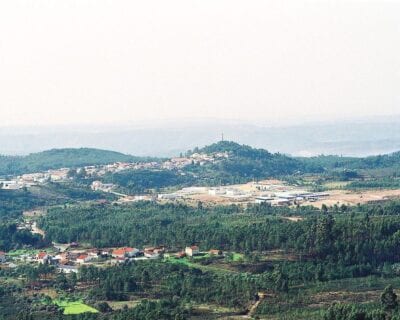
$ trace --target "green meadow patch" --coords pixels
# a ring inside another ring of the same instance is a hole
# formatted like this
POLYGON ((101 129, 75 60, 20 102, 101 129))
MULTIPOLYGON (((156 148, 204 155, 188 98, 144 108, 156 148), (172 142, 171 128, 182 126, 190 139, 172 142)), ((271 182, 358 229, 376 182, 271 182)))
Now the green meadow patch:
POLYGON ((244 255, 239 253, 233 253, 232 256, 232 261, 237 262, 242 261, 244 259, 244 255))
POLYGON ((75 301, 59 300, 55 300, 52 302, 64 310, 63 314, 68 315, 80 314, 85 313, 98 313, 98 310, 95 309, 83 303, 82 300, 75 301))
POLYGON ((17 257, 25 254, 34 255, 32 254, 36 254, 41 250, 36 249, 16 249, 18 250, 13 250, 8 252, 7 255, 11 257, 17 257))

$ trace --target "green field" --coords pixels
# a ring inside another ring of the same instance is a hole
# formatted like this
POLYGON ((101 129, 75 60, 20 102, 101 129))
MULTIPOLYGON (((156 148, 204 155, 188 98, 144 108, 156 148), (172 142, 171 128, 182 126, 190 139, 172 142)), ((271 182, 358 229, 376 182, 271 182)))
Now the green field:
POLYGON ((36 254, 41 250, 33 249, 28 250, 26 249, 16 249, 18 250, 13 250, 8 252, 7 255, 13 257, 20 256, 26 254, 33 255, 31 254, 36 254))
MULTIPOLYGON (((187 266, 191 268, 195 268, 199 269, 203 271, 209 271, 221 273, 235 273, 236 271, 231 270, 211 265, 203 265, 199 263, 194 262, 187 258, 188 257, 178 259, 173 257, 169 258, 164 259, 164 263, 165 262, 176 264, 182 264, 187 266)), ((196 259, 199 260, 201 259, 196 259)))
POLYGON ((72 301, 60 300, 54 300, 54 304, 64 309, 64 310, 63 314, 68 315, 80 314, 89 312, 90 313, 97 313, 99 312, 95 309, 85 304, 80 300, 71 302, 72 301))
POLYGON ((242 261, 244 257, 243 254, 237 253, 233 253, 232 256, 232 261, 236 262, 241 261, 242 261))

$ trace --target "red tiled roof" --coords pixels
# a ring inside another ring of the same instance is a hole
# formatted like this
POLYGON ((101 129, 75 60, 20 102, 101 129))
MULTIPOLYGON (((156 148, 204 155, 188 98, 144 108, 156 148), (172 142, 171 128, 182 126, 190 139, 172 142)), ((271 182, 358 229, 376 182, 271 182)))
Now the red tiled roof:
POLYGON ((113 250, 112 254, 117 255, 124 255, 126 253, 132 252, 136 249, 135 248, 127 247, 122 247, 124 248, 120 248, 113 250))
POLYGON ((38 259, 42 259, 47 256, 47 253, 45 252, 39 252, 37 255, 38 259))
POLYGON ((121 255, 125 254, 125 251, 122 247, 121 249, 117 249, 113 250, 112 254, 117 255, 121 255))
POLYGON ((83 255, 80 255, 76 258, 79 259, 84 260, 85 259, 89 256, 85 254, 81 254, 83 255))

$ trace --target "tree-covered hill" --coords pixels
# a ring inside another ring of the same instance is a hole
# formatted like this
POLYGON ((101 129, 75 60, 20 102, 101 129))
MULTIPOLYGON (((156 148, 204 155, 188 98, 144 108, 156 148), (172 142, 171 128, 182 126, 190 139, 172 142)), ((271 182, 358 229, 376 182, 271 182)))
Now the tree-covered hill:
POLYGON ((187 152, 188 156, 198 153, 206 154, 210 156, 215 156, 215 161, 206 162, 201 164, 194 160, 192 164, 179 169, 173 170, 129 170, 116 173, 109 173, 104 177, 104 181, 116 183, 123 188, 125 192, 132 193, 140 193, 145 192, 150 189, 157 189, 169 187, 179 187, 195 185, 213 186, 242 183, 254 180, 285 176, 299 173, 322 172, 323 168, 315 163, 309 164, 289 156, 277 153, 273 154, 263 149, 258 149, 228 141, 222 141, 200 149, 196 148, 192 151, 187 152), (227 157, 221 155, 227 153, 227 157))
POLYGON ((54 149, 37 153, 33 153, 26 156, 0 156, 0 175, 8 175, 42 171, 50 169, 55 169, 65 167, 78 167, 88 165, 93 165, 106 164, 119 161, 123 162, 140 160, 140 158, 135 157, 117 152, 90 148, 65 148, 63 149, 54 149))
POLYGON ((194 152, 206 153, 208 154, 227 153, 228 157, 222 160, 207 164, 202 166, 194 165, 188 167, 187 171, 194 173, 203 184, 218 184, 239 183, 248 181, 254 179, 263 179, 271 177, 276 177, 298 173, 313 172, 320 172, 324 169, 317 163, 308 163, 280 153, 271 153, 266 150, 253 148, 246 145, 242 145, 229 141, 222 141, 200 149, 195 149, 194 152))
POLYGON ((382 155, 370 156, 361 158, 353 157, 345 157, 334 155, 321 155, 316 157, 302 158, 296 158, 305 163, 313 165, 318 165, 323 167, 327 170, 332 169, 340 169, 363 170, 373 169, 394 168, 400 168, 400 151, 394 153, 382 155))

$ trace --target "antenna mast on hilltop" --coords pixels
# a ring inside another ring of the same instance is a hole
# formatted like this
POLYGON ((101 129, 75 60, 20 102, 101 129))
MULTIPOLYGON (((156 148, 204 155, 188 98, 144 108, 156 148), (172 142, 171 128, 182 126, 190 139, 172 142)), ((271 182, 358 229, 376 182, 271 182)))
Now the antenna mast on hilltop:
POLYGON ((224 140, 224 133, 222 131, 221 138, 221 142, 225 141, 224 140))

